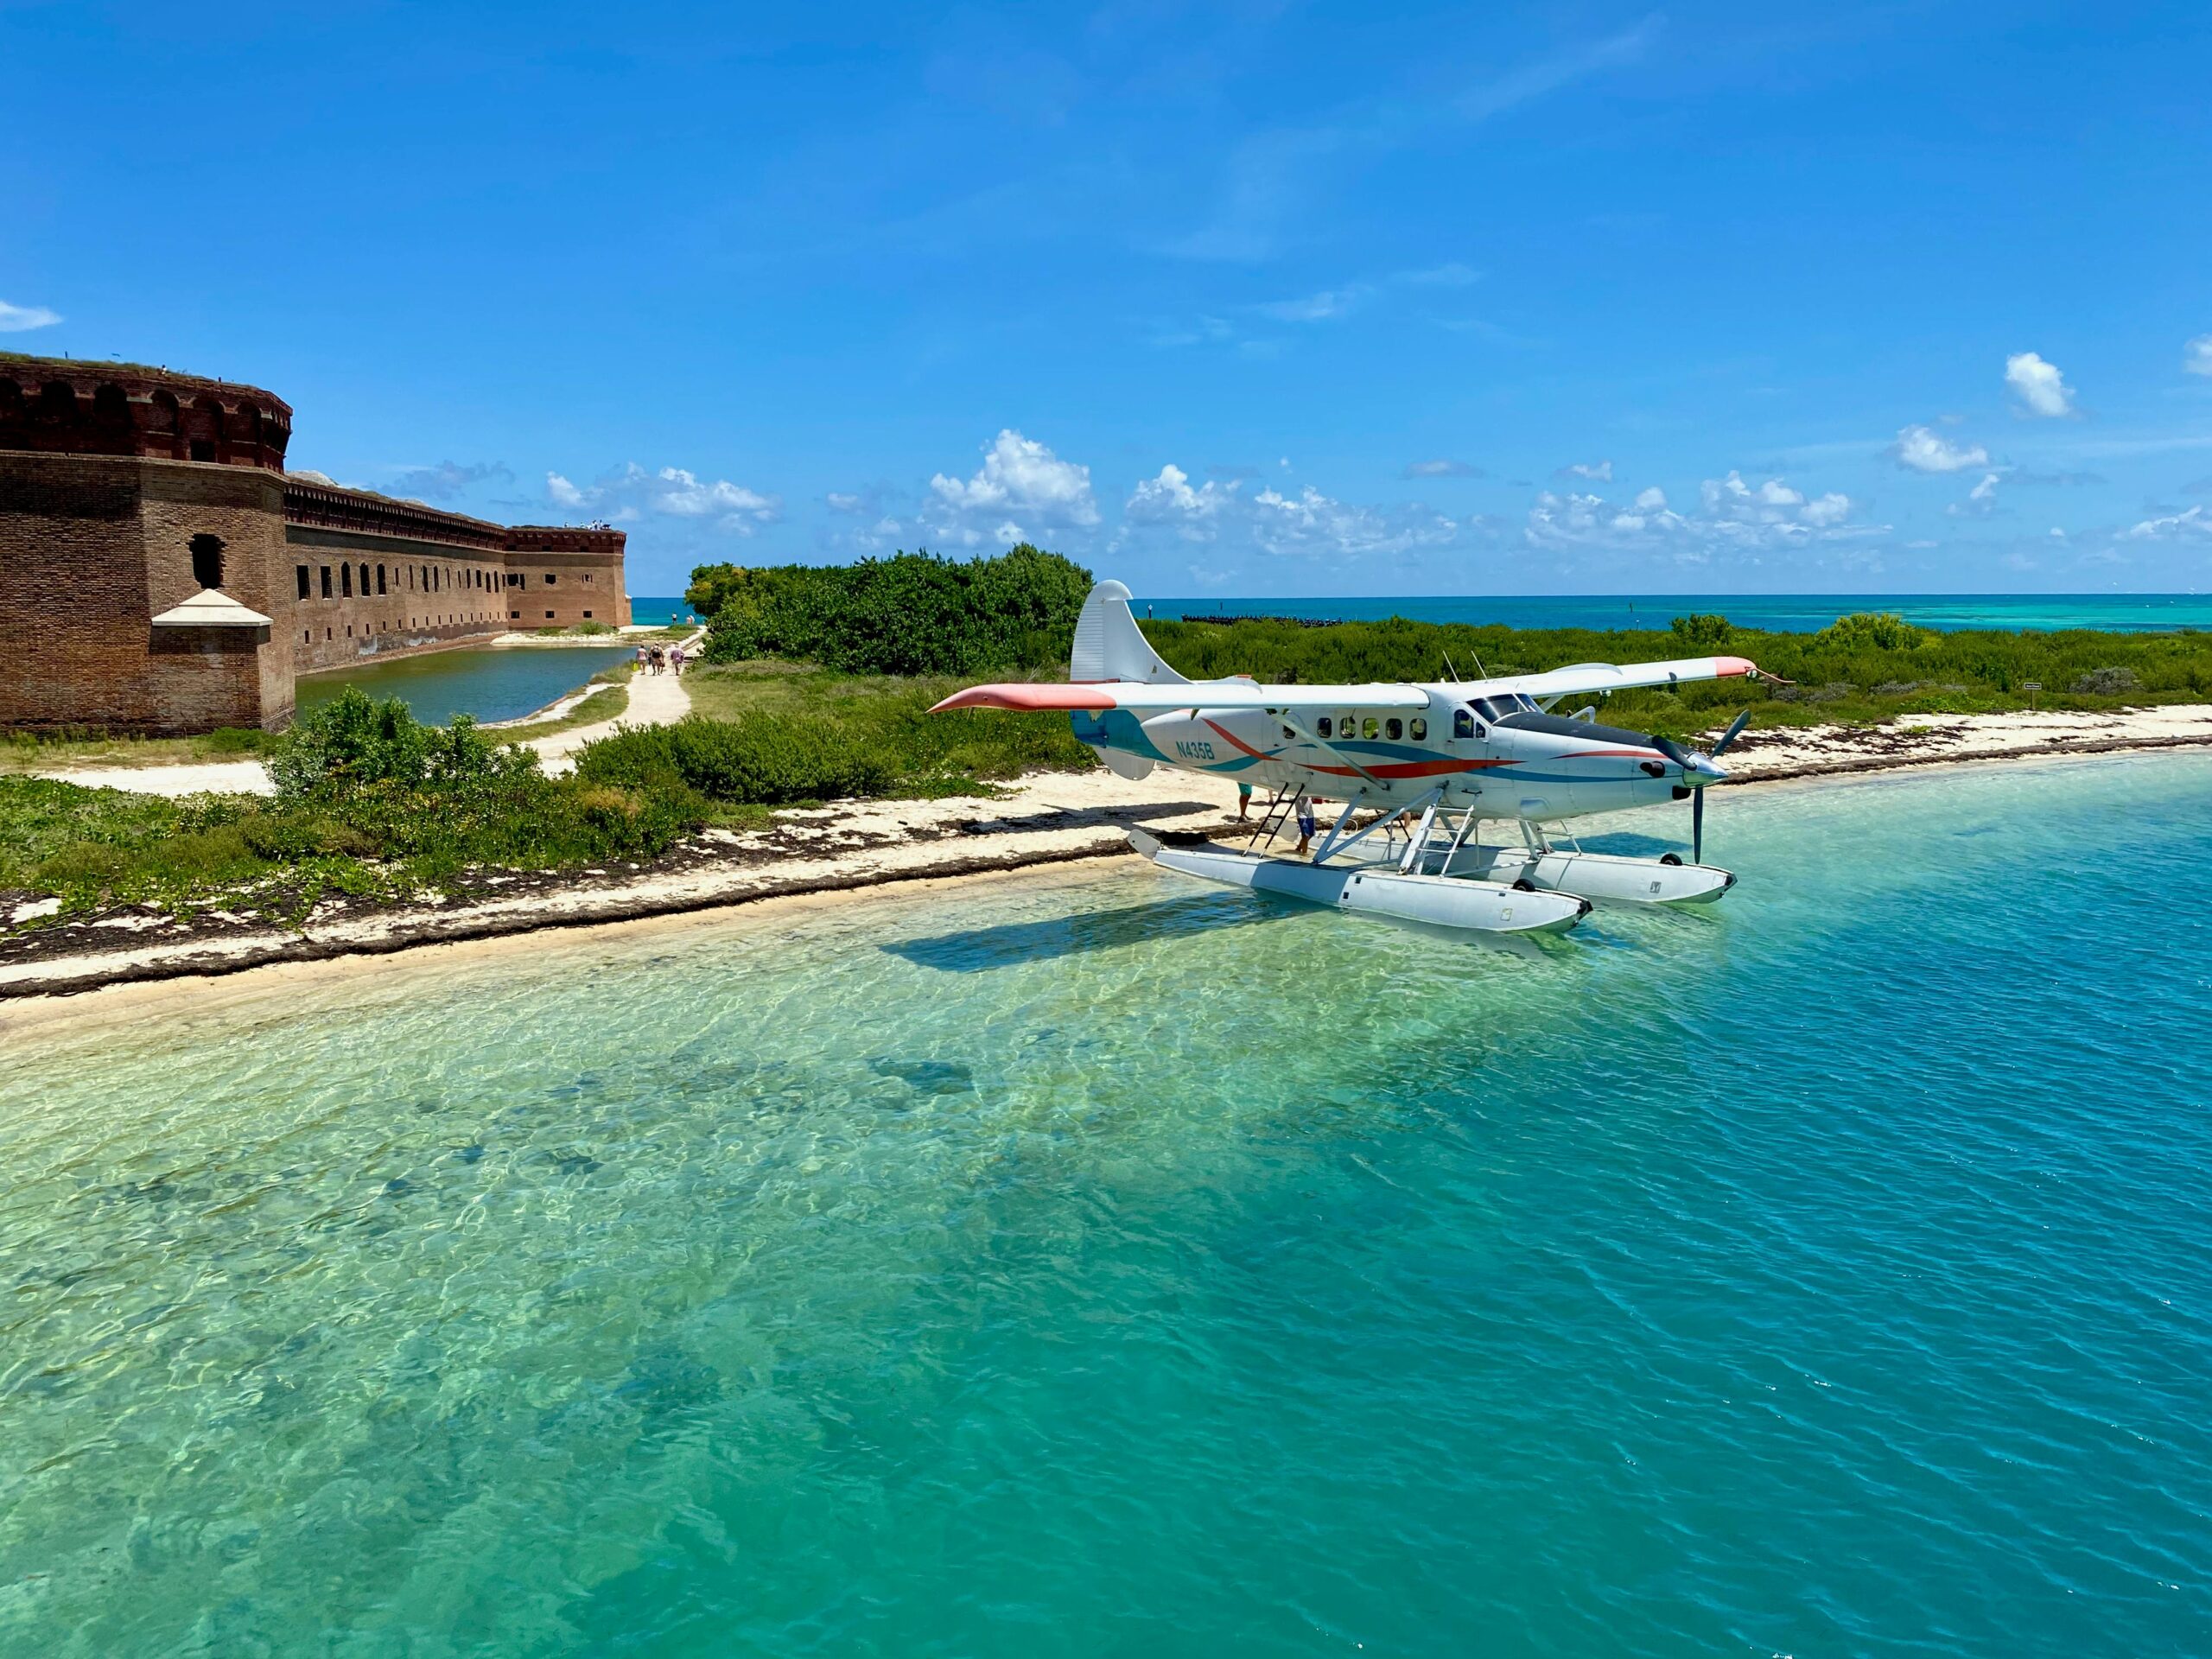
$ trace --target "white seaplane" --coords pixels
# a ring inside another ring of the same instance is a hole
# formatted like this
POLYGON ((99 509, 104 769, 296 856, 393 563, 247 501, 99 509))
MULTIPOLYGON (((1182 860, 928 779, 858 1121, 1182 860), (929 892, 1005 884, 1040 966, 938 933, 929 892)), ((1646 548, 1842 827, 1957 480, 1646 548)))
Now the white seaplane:
POLYGON ((1674 905, 1713 902, 1735 883, 1732 873, 1701 863, 1704 791, 1726 776, 1715 761, 1745 728, 1746 710, 1707 753, 1596 721, 1594 703, 1569 716, 1550 712, 1563 699, 1695 681, 1768 677, 1747 658, 1723 656, 1624 665, 1586 664, 1536 674, 1424 683, 1263 684, 1244 676, 1192 683, 1161 661, 1132 617, 1128 588, 1109 580, 1094 587, 1077 622, 1067 683, 995 683, 948 696, 931 711, 977 707, 1070 713, 1075 734, 1120 777, 1140 779, 1158 766, 1233 778, 1273 793, 1244 851, 1212 844, 1173 845, 1135 830, 1131 842, 1157 864, 1195 876, 1438 930, 1507 933, 1565 931, 1576 925, 1593 904, 1674 905), (1649 859, 1583 851, 1562 822, 1671 800, 1692 803, 1692 856, 1649 859), (1305 818, 1317 798, 1344 803, 1333 825, 1304 858, 1262 854, 1293 812, 1305 818), (1476 830, 1485 820, 1515 824, 1520 844, 1484 844, 1476 830))

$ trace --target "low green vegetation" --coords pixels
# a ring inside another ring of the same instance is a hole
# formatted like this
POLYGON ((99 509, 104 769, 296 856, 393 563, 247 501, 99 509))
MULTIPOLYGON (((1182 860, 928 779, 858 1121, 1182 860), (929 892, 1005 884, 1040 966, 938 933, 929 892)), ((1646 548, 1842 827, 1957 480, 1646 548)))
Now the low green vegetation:
POLYGON ((710 620, 704 656, 710 663, 782 658, 867 675, 967 674, 983 670, 1047 669, 1065 663, 1072 627, 1092 583, 1090 573, 1070 561, 1023 543, 995 557, 958 562, 921 552, 844 566, 700 567, 685 594, 686 605, 710 620))
POLYGON ((223 728, 207 734, 180 738, 149 738, 86 728, 36 733, 22 732, 0 734, 0 774, 79 766, 141 766, 233 760, 257 757, 270 752, 280 741, 278 734, 253 728, 223 728))
POLYGON ((1075 741, 1065 720, 980 709, 929 715, 931 706, 966 682, 954 677, 855 676, 782 664, 753 664, 696 670, 684 677, 696 712, 675 726, 624 730, 582 751, 577 775, 628 787, 685 785, 719 804, 778 804, 845 798, 920 798, 963 793, 1039 768, 1077 769, 1096 764, 1090 751, 1075 741))
POLYGON ((539 627, 530 631, 536 638, 577 638, 610 636, 620 632, 614 625, 594 620, 588 620, 564 626, 560 626, 539 627))
POLYGON ((713 811, 699 795, 677 784, 632 788, 581 778, 549 779, 531 749, 496 741, 464 717, 446 728, 419 725, 400 702, 374 702, 353 689, 302 717, 268 757, 276 797, 205 795, 181 802, 30 778, 0 778, 0 888, 60 896, 67 911, 125 901, 176 907, 211 895, 290 916, 304 912, 328 892, 390 896, 448 887, 486 866, 524 871, 653 857, 713 811))

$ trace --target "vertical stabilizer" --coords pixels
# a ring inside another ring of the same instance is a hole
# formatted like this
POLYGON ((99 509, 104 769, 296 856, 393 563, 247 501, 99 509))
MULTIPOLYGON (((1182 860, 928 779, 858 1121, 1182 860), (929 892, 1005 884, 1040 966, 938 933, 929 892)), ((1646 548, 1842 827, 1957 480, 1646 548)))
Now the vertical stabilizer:
POLYGON ((1077 683, 1123 681, 1157 684, 1188 683, 1185 677, 1167 666, 1147 642, 1129 608, 1130 592, 1122 583, 1110 580, 1096 583, 1087 598, 1076 626, 1070 664, 1070 680, 1077 683))

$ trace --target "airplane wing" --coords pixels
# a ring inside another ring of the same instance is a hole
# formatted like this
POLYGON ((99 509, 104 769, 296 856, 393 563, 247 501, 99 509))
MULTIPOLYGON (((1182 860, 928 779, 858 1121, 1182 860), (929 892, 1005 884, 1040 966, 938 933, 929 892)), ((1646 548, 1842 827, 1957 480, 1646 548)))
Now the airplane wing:
POLYGON ((1027 711, 1098 711, 1126 709, 1145 715, 1188 709, 1333 711, 1340 708, 1424 708, 1429 702, 1427 693, 1411 684, 1316 685, 1267 685, 1243 679, 1156 684, 1129 681, 1058 683, 995 683, 968 688, 940 702, 930 712, 969 708, 992 708, 1027 711))
POLYGON ((1714 657, 1622 665, 1590 663, 1531 675, 1497 677, 1454 685, 1453 694, 1469 698, 1515 692, 1535 698, 1603 692, 1738 677, 1758 679, 1770 677, 1748 659, 1736 657, 1714 657))

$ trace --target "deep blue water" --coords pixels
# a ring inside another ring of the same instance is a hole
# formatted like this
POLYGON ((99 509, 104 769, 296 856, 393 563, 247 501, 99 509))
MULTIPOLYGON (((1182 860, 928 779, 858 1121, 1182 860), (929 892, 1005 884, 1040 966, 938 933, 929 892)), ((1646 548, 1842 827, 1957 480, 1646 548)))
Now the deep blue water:
MULTIPOLYGON (((27 1655, 1667 1656, 2169 1656, 2207 1650, 2212 1600, 2212 755, 2127 757, 1723 792, 1709 846, 1744 881, 1711 913, 1600 912, 1579 937, 1524 954, 1450 944, 1122 864, 182 988, 1 1043, 0 1654, 27 1655)), ((1630 821, 1630 837, 1680 835, 1675 808, 1630 821)))
POLYGON ((691 615, 681 596, 645 596, 632 595, 631 600, 632 625, 668 626, 679 617, 691 615))
POLYGON ((1394 616, 1424 621, 1499 624, 1517 627, 1665 628, 1672 618, 1694 613, 1719 613, 1745 627, 1782 632, 1818 631, 1850 612, 1893 612, 1920 626, 1948 630, 1974 628, 2048 631, 2069 627, 2145 632, 2212 627, 2212 594, 1973 595, 1878 594, 1815 595, 1739 595, 1514 597, 1434 596, 1268 599, 1139 597, 1135 610, 1165 618, 1218 614, 1255 614, 1338 620, 1375 620, 1394 616))

